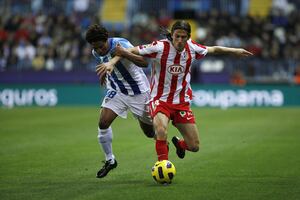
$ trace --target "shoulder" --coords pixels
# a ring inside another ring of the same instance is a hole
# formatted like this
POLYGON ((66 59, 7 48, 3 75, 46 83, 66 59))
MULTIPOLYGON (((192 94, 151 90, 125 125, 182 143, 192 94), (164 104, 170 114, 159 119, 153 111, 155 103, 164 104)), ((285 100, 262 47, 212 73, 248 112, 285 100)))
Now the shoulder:
POLYGON ((190 39, 186 42, 188 43, 190 47, 195 48, 207 49, 207 47, 203 45, 198 43, 195 41, 191 39, 190 39))
POLYGON ((101 58, 101 56, 97 54, 97 53, 93 48, 92 50, 92 55, 96 58, 101 58))
POLYGON ((129 42, 127 39, 119 37, 114 37, 110 38, 113 42, 129 42))
POLYGON ((172 42, 167 39, 163 39, 156 41, 162 45, 170 45, 172 42))
POLYGON ((134 46, 127 40, 128 39, 117 37, 112 37, 114 38, 109 38, 109 39, 111 42, 111 44, 113 48, 119 43, 122 47, 126 48, 130 48, 134 46))
POLYGON ((103 56, 98 55, 96 51, 93 49, 92 50, 92 54, 98 63, 99 64, 103 63, 103 56))
POLYGON ((190 39, 188 42, 189 48, 192 50, 190 51, 196 54, 196 59, 200 59, 208 53, 208 49, 207 47, 196 42, 190 39))
POLYGON ((165 44, 165 43, 169 43, 168 42, 167 40, 156 40, 148 44, 142 45, 139 46, 140 49, 152 48, 153 49, 158 49, 162 48, 165 44))

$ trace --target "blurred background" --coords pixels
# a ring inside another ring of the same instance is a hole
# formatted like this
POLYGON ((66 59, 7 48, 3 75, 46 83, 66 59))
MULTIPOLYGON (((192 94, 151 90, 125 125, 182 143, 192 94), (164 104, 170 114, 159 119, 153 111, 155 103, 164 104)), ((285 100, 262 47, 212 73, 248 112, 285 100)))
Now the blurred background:
MULTIPOLYGON (((84 39, 85 32, 89 25, 96 23, 103 24, 110 32, 111 37, 125 37, 134 45, 145 44, 161 38, 160 27, 169 28, 173 21, 177 19, 186 19, 192 26, 192 38, 199 43, 208 46, 218 45, 230 47, 240 47, 251 51, 255 56, 246 59, 224 56, 208 57, 194 63, 192 69, 192 80, 195 98, 195 105, 202 106, 269 106, 300 105, 300 91, 298 86, 300 82, 300 1, 296 0, 0 0, 0 105, 8 107, 29 105, 50 106, 61 104, 97 104, 99 100, 99 89, 98 78, 94 72, 96 64, 91 52, 91 48, 84 39)), ((150 66, 145 71, 150 77, 150 66)))

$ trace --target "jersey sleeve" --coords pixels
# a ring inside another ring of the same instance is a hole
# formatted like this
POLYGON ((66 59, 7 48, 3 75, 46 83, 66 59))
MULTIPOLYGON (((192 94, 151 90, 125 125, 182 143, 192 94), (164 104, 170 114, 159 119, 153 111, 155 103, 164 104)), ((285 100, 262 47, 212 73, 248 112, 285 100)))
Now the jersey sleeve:
POLYGON ((193 47, 194 51, 195 49, 196 59, 200 59, 204 57, 207 53, 208 52, 207 47, 197 43, 198 42, 196 42, 192 40, 191 40, 193 47))
POLYGON ((129 41, 125 39, 122 39, 117 42, 124 48, 132 48, 133 46, 129 41))
POLYGON ((93 48, 92 52, 92 56, 93 55, 97 62, 97 64, 101 64, 104 63, 103 59, 99 56, 97 54, 93 48))
POLYGON ((161 51, 161 44, 157 41, 155 41, 150 44, 142 45, 138 46, 138 50, 140 55, 151 58, 156 58, 158 53, 161 51))
POLYGON ((114 50, 117 44, 120 44, 122 47, 127 49, 128 48, 132 48, 133 46, 127 39, 121 38, 113 38, 112 41, 112 50, 114 50))

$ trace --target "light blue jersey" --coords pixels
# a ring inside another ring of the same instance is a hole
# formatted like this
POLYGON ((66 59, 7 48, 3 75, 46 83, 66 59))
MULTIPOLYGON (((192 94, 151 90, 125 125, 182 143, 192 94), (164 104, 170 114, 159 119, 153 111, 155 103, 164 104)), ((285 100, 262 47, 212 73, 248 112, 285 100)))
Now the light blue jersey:
MULTIPOLYGON (((121 59, 115 66, 113 72, 109 75, 108 73, 106 76, 106 86, 108 90, 113 90, 119 92, 121 92, 126 95, 136 95, 147 92, 150 90, 148 79, 142 69, 130 61, 126 59, 121 59)), ((125 48, 130 48, 134 46, 127 40, 123 38, 119 38, 113 37, 115 38, 109 38, 108 41, 109 45, 109 49, 108 53, 104 56, 100 56, 95 50, 92 50, 92 54, 96 59, 98 64, 101 64, 107 62, 112 58, 112 54, 115 48, 118 43, 125 48)))

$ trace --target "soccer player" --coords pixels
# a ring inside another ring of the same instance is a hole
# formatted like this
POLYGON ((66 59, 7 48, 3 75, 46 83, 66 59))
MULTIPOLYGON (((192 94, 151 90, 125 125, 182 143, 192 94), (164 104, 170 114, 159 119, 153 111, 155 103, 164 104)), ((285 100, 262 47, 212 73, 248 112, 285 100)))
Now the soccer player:
MULTIPOLYGON (((223 54, 232 55, 240 57, 252 56, 252 53, 240 48, 230 48, 218 46, 212 46, 210 47, 201 45, 190 39, 191 32, 191 28, 189 23, 185 21, 176 21, 173 25, 170 32, 166 33, 167 39, 152 42, 151 44, 138 46, 127 50, 119 46, 116 47, 116 55, 126 58, 133 61, 136 55, 141 55, 152 59, 153 63, 151 83, 151 94, 150 109, 156 136, 156 149, 158 160, 168 160, 168 153, 167 130, 169 121, 172 120, 172 124, 177 128, 183 137, 183 139, 174 136, 171 142, 175 145, 178 158, 185 158, 185 151, 197 152, 199 149, 199 138, 198 130, 195 124, 195 118, 190 107, 190 103, 192 99, 192 91, 190 83, 191 75, 191 65, 194 60, 203 58, 207 54, 223 54)), ((106 66, 109 69, 113 68, 113 63, 107 63, 106 66)))
POLYGON ((152 120, 149 111, 148 101, 150 100, 150 92, 148 79, 141 68, 136 65, 145 66, 148 64, 142 56, 137 56, 133 59, 134 63, 125 59, 119 59, 115 64, 115 68, 109 73, 103 72, 101 67, 103 63, 116 60, 113 56, 116 45, 122 46, 124 48, 134 47, 129 41, 123 38, 108 38, 108 31, 103 27, 95 24, 89 27, 86 33, 86 40, 92 47, 92 54, 96 59, 99 65, 97 65, 96 70, 97 74, 101 76, 101 83, 106 84, 107 92, 102 102, 98 128, 98 139, 105 155, 106 160, 103 167, 98 172, 96 176, 98 179, 106 176, 110 170, 117 167, 117 162, 112 150, 112 142, 113 134, 111 125, 115 118, 119 116, 123 118, 127 118, 127 112, 129 109, 138 120, 141 128, 147 137, 153 138, 155 133, 153 129, 152 120))

